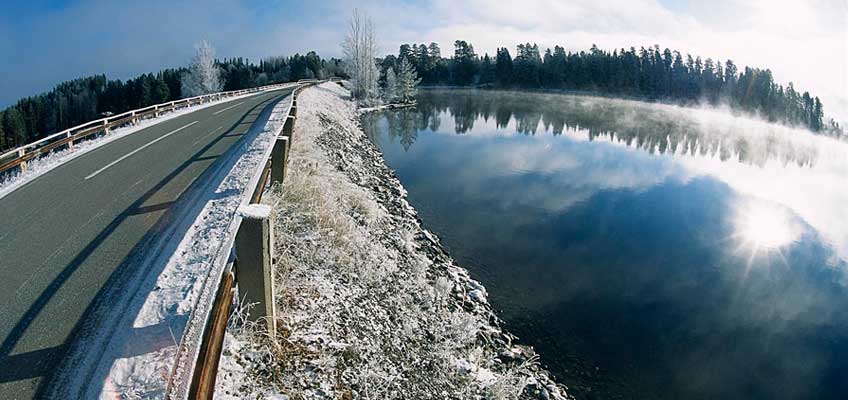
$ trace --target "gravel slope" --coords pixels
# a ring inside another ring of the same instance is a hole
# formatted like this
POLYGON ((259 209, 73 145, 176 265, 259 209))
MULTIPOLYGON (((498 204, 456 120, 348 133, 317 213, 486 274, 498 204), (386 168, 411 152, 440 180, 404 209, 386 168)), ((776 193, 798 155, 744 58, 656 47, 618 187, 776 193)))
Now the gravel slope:
POLYGON ((486 289, 453 261, 433 234, 423 228, 416 212, 407 202, 405 190, 359 127, 357 111, 344 89, 333 83, 305 90, 298 98, 299 112, 285 185, 274 188, 265 200, 274 206, 276 247, 275 261, 280 331, 274 345, 259 327, 234 316, 227 336, 216 393, 217 398, 330 399, 566 399, 565 386, 557 385, 540 366, 532 349, 516 344, 514 337, 500 328, 500 323, 487 301, 486 289))

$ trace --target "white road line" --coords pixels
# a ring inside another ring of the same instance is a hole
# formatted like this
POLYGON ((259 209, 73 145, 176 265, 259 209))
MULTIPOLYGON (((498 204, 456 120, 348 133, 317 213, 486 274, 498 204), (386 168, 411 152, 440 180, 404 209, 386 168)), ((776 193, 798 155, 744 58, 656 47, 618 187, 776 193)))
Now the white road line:
POLYGON ((219 126, 219 127, 195 141, 192 145, 193 146, 197 145, 200 141, 204 140, 210 136, 223 128, 223 126, 219 126))
POLYGON ((213 115, 217 115, 228 110, 238 106, 242 104, 244 104, 244 102, 241 102, 236 104, 225 108, 213 113, 213 115))
POLYGON ((95 176, 109 168, 115 165, 121 161, 137 153, 154 144, 159 141, 164 139, 171 135, 191 126, 199 122, 200 121, 195 121, 174 130, 144 145, 121 157, 89 175, 85 177, 85 181, 95 176))

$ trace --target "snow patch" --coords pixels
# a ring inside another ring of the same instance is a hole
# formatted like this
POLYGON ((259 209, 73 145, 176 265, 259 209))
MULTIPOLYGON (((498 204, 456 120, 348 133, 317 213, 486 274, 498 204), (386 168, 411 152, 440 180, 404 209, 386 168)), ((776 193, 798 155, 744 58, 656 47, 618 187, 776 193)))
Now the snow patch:
POLYGON ((249 204, 242 206, 238 208, 239 213, 243 218, 250 219, 266 219, 270 216, 271 212, 271 208, 269 205, 261 204, 249 204))

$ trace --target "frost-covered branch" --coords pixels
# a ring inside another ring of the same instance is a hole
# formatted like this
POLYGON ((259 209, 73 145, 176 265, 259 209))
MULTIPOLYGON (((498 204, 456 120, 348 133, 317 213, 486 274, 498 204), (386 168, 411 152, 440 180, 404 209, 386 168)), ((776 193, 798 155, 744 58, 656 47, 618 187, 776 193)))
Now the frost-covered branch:
POLYGON ((187 72, 183 74, 181 81, 182 97, 190 97, 222 91, 221 73, 220 69, 215 63, 215 50, 210 43, 204 40, 196 45, 196 54, 192 59, 187 72))
POLYGON ((372 21, 368 16, 355 9, 349 23, 349 30, 342 44, 342 48, 348 73, 351 77, 352 89, 352 96, 356 99, 367 102, 371 102, 378 97, 378 88, 379 70, 376 64, 377 42, 372 21))

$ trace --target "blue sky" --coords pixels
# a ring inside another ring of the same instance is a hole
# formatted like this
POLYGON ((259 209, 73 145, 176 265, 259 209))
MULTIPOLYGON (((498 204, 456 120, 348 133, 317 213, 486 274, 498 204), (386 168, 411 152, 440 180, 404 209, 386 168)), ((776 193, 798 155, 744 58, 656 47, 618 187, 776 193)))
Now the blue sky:
POLYGON ((390 1, 386 0, 262 1, 201 0, 128 2, 88 0, 34 1, 4 0, 0 6, 0 52, 5 59, 0 66, 0 106, 8 105, 20 97, 48 90, 58 81, 99 73, 123 79, 142 73, 186 64, 193 50, 193 44, 205 38, 213 43, 222 57, 242 56, 254 59, 315 49, 323 56, 338 56, 347 17, 355 6, 373 16, 383 52, 395 52, 401 42, 439 42, 445 55, 451 53, 453 40, 461 38, 470 41, 479 53, 492 52, 498 46, 512 47, 521 42, 537 42, 543 47, 564 44, 568 50, 586 49, 594 43, 603 48, 658 45, 717 59, 733 59, 737 64, 770 67, 782 83, 793 81, 796 86, 822 96, 827 112, 848 120, 848 11, 844 0, 599 0, 523 0, 519 2, 495 2, 483 0, 390 1))

